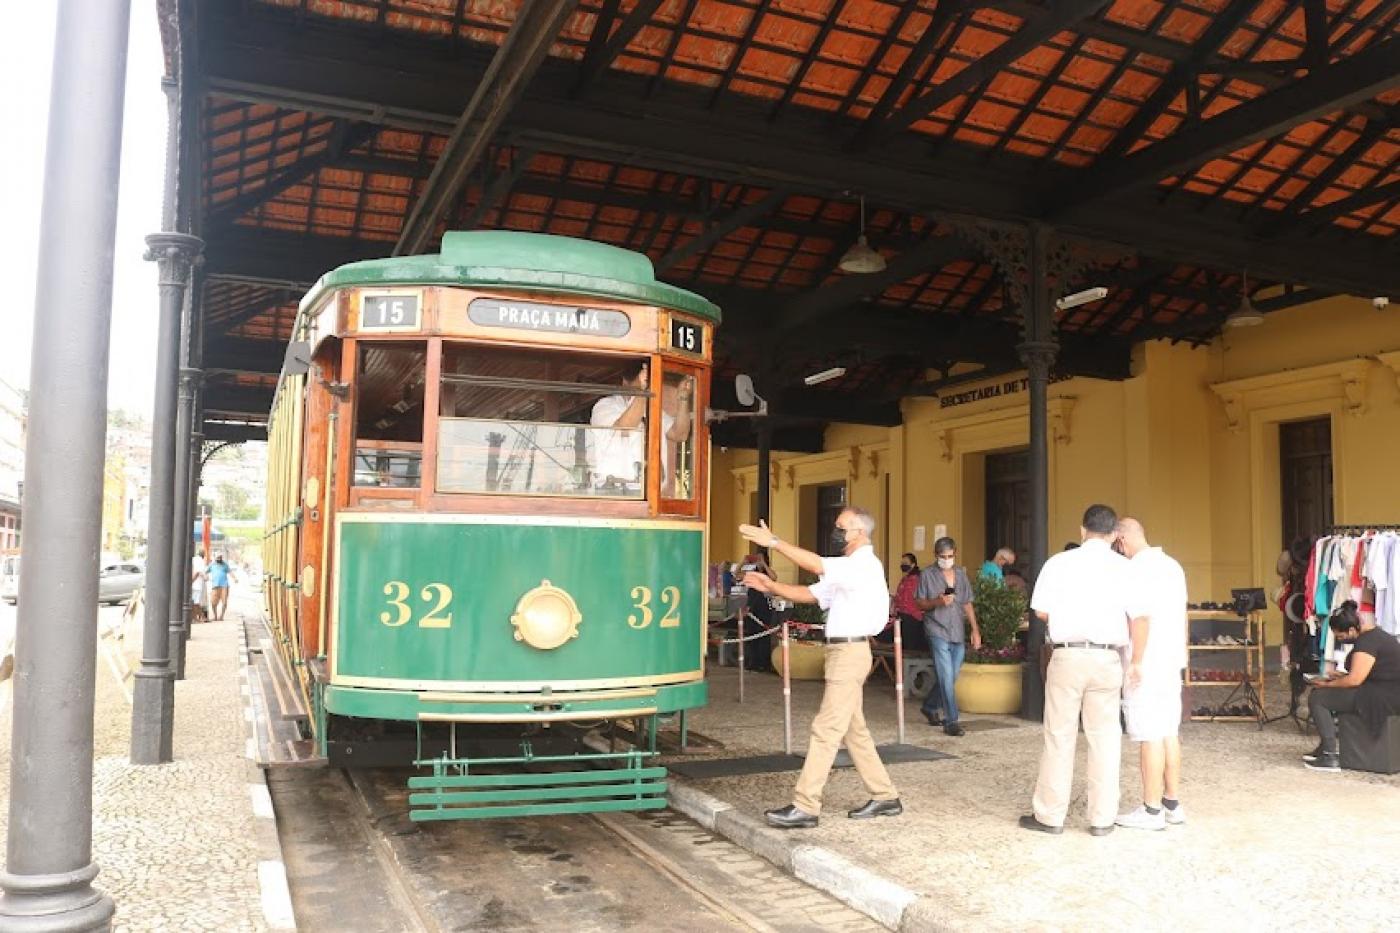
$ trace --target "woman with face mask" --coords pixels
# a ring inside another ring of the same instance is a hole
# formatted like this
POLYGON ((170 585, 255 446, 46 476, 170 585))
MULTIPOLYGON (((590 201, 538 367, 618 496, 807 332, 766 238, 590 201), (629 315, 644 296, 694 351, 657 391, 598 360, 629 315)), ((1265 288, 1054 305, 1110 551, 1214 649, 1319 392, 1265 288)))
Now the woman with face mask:
POLYGON ((955 540, 944 536, 934 543, 936 565, 922 571, 914 602, 925 612, 923 622, 930 642, 937 684, 924 701, 922 711, 931 726, 942 725, 946 734, 957 737, 964 734, 954 693, 956 680, 965 655, 964 626, 970 627, 971 644, 974 649, 981 648, 981 638, 973 602, 973 590, 965 568, 957 565, 955 540))
MULTIPOLYGON (((914 554, 906 552, 901 557, 900 569, 902 573, 893 601, 895 612, 900 625, 901 638, 905 651, 927 651, 929 647, 923 624, 922 612, 914 602, 921 570, 914 554)), ((893 642, 893 628, 888 628, 876 636, 876 640, 887 644, 893 642)))

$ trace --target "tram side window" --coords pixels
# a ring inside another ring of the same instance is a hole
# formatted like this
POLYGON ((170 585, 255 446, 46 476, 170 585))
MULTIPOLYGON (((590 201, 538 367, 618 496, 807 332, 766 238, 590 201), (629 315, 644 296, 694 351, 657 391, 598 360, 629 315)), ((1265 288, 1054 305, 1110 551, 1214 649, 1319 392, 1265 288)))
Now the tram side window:
POLYGON ((696 385, 694 377, 687 373, 667 371, 663 375, 662 396, 663 428, 662 444, 663 474, 661 493, 662 499, 689 500, 694 498, 696 481, 695 428, 696 385))
POLYGON ((464 344, 444 345, 439 430, 438 489, 444 492, 641 499, 646 495, 646 412, 649 398, 645 360, 553 349, 530 349, 464 344))
POLYGON ((358 487, 417 488, 420 484, 424 413, 423 409, 426 362, 426 344, 421 342, 396 342, 380 344, 361 344, 354 389, 356 397, 356 427, 353 483, 358 487))

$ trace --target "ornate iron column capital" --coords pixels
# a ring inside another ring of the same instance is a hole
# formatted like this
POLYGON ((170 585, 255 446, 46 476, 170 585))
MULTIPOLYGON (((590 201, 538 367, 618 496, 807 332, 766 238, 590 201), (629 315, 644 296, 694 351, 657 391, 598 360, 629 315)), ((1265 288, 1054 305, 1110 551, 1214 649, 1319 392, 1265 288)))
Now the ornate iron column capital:
POLYGON ((201 255, 204 244, 202 239, 193 235, 171 232, 149 234, 146 238, 147 250, 143 258, 159 263, 159 285, 163 287, 171 286, 184 287, 187 283, 191 270, 201 255))
POLYGON ((1053 365, 1058 355, 1059 345, 1053 341, 1027 341, 1017 345, 1016 349, 1019 357, 1033 373, 1038 367, 1047 372, 1053 365))

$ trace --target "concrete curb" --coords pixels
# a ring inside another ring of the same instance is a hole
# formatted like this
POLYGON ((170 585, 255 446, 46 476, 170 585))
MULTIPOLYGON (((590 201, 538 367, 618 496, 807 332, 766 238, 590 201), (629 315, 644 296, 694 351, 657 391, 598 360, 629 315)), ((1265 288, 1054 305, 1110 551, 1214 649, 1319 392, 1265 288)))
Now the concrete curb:
POLYGON ((770 828, 760 820, 707 793, 679 781, 674 774, 668 776, 670 805, 696 822, 808 884, 832 896, 889 929, 905 933, 957 930, 963 928, 944 905, 882 876, 829 849, 804 843, 791 833, 770 828))
POLYGON ((253 730, 252 687, 248 680, 246 630, 240 620, 239 643, 240 659, 238 679, 245 744, 244 754, 250 805, 254 819, 254 831, 258 854, 257 874, 263 918, 269 930, 284 933, 297 930, 283 854, 277 829, 275 813, 264 769, 257 764, 256 741, 253 730))

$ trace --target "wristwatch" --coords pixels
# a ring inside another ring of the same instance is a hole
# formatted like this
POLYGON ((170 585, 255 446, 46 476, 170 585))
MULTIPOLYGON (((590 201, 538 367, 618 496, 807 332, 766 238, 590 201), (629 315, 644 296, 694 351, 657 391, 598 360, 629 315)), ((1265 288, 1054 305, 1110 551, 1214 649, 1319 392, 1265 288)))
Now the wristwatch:
POLYGON ((781 539, 775 535, 773 535, 771 540, 767 547, 771 549, 781 543, 781 539))

